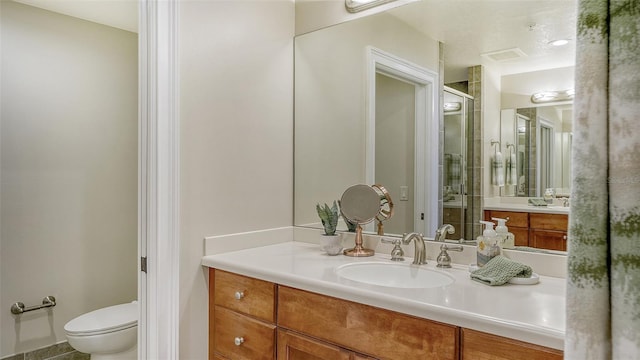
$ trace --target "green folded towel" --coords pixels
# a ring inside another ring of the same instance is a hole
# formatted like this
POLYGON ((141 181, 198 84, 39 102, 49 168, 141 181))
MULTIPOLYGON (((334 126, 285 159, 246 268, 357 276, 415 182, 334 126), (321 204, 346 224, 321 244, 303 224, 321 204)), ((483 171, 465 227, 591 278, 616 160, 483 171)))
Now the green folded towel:
POLYGON ((515 277, 529 278, 532 274, 532 268, 529 266, 509 259, 500 255, 493 258, 482 267, 476 270, 471 273, 471 278, 482 283, 493 286, 502 285, 506 283, 510 280, 515 277))

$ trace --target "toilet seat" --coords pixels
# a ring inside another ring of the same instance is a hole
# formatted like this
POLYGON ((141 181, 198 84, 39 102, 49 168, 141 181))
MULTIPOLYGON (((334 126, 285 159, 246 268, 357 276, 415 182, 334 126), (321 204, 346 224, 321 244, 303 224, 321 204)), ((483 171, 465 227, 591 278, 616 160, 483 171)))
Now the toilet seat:
POLYGON ((131 303, 121 304, 99 309, 82 315, 68 322, 64 327, 65 332, 69 335, 76 336, 89 336, 103 334, 118 331, 137 326, 138 312, 137 301, 131 303))

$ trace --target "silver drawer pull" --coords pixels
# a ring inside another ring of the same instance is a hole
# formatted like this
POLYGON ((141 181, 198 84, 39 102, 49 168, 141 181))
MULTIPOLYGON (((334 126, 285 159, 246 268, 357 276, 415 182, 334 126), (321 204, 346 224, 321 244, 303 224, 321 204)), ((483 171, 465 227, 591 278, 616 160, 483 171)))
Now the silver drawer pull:
POLYGON ((244 338, 242 337, 235 337, 234 342, 236 346, 239 346, 243 344, 244 340, 244 338))
POLYGON ((241 300, 245 295, 243 291, 236 291, 234 295, 235 299, 237 300, 241 300))

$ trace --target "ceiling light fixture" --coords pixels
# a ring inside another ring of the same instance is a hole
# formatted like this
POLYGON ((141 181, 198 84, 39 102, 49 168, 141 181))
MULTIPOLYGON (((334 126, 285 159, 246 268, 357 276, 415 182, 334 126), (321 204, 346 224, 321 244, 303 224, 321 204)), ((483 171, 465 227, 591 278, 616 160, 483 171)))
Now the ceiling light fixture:
POLYGON ((444 112, 446 112, 459 111, 461 108, 461 103, 459 102, 448 102, 443 104, 444 112))
POLYGON ((531 96, 531 101, 534 103, 543 103, 564 101, 568 101, 573 100, 574 96, 574 89, 567 89, 569 90, 555 91, 546 91, 535 93, 531 96))
POLYGON ((354 13, 368 9, 387 3, 391 2, 396 0, 345 0, 345 6, 348 12, 354 13))
POLYGON ((557 46, 557 47, 566 45, 570 42, 569 41, 568 39, 559 39, 551 41, 548 43, 553 46, 557 46))

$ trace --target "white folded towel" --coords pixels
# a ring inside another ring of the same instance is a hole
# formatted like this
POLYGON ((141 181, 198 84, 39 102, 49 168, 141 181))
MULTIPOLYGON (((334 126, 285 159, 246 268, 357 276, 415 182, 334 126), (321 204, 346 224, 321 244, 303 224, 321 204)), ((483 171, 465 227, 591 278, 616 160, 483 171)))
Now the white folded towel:
POLYGON ((491 180, 492 185, 497 186, 505 186, 504 179, 504 165, 502 153, 497 150, 491 158, 491 176, 492 182, 491 180))

